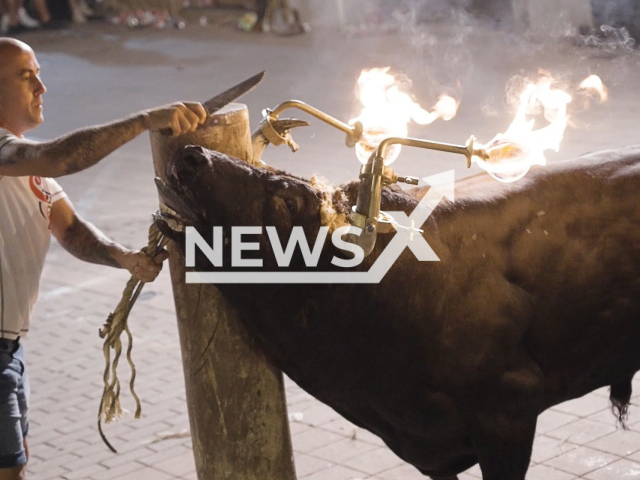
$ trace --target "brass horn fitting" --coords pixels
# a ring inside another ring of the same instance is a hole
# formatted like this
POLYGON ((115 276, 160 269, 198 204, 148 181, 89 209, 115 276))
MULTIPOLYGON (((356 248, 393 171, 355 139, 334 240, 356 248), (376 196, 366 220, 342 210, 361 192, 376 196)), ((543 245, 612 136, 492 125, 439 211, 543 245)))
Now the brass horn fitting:
POLYGON ((289 143, 287 138, 282 136, 276 132, 271 123, 276 121, 284 110, 292 108, 298 109, 313 116, 318 119, 342 131, 347 134, 345 143, 350 148, 354 147, 362 137, 363 131, 363 126, 360 122, 356 122, 352 125, 347 124, 339 120, 304 102, 297 100, 289 100, 281 103, 273 109, 265 109, 263 112, 264 117, 260 124, 260 128, 265 137, 274 145, 280 145, 283 143, 289 143))
POLYGON ((273 118, 271 114, 266 114, 259 124, 259 130, 263 133, 265 137, 272 145, 277 146, 281 145, 287 141, 285 135, 282 135, 275 130, 272 124, 278 117, 273 118))
POLYGON ((360 236, 352 235, 345 236, 346 240, 356 244, 363 248, 365 257, 373 251, 378 233, 386 233, 394 230, 392 217, 380 210, 382 186, 400 182, 417 185, 418 181, 415 177, 400 177, 389 167, 384 165, 384 159, 390 146, 396 144, 464 155, 467 160, 467 167, 470 167, 473 155, 484 159, 488 158, 488 153, 483 149, 474 149, 475 137, 471 136, 464 146, 412 138, 392 137, 384 139, 372 154, 367 163, 360 168, 360 177, 361 182, 357 200, 357 205, 352 208, 352 212, 348 217, 350 224, 362 229, 360 236))

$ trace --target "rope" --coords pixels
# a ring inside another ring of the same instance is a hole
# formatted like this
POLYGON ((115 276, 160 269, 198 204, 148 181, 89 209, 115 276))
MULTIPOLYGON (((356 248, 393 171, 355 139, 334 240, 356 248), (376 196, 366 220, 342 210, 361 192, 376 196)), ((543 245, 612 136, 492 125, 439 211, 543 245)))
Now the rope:
MULTIPOLYGON (((100 337, 105 339, 103 349, 105 360, 105 368, 103 376, 104 388, 98 414, 98 430, 103 441, 112 452, 118 453, 107 439, 102 430, 102 420, 107 424, 122 417, 126 412, 121 406, 119 398, 120 394, 120 382, 116 373, 122 350, 121 333, 125 332, 127 337, 128 345, 126 352, 127 361, 131 369, 130 390, 136 404, 135 418, 140 418, 141 412, 141 405, 140 400, 134 389, 134 383, 136 375, 136 369, 131 357, 133 338, 127 322, 129 314, 145 283, 132 276, 127 283, 121 299, 114 312, 110 313, 103 327, 99 332, 100 337), (111 349, 114 349, 114 357, 111 361, 111 349)), ((152 258, 159 253, 168 241, 158 229, 155 223, 150 226, 148 245, 143 251, 152 258)))

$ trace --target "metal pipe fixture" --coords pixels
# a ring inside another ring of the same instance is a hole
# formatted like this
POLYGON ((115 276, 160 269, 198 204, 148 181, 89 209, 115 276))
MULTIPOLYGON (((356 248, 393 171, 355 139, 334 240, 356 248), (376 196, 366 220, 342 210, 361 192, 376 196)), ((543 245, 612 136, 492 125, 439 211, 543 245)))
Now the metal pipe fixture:
POLYGON ((472 135, 464 146, 412 138, 392 137, 384 139, 372 154, 367 163, 361 167, 359 176, 361 183, 358 194, 357 203, 348 219, 351 225, 358 227, 363 231, 358 235, 349 234, 345 236, 346 240, 356 244, 363 248, 366 257, 373 251, 378 233, 387 233, 394 230, 394 220, 390 215, 380 210, 381 194, 382 186, 400 182, 414 185, 418 185, 418 178, 409 176, 403 177, 398 175, 389 167, 384 165, 384 159, 389 147, 396 144, 464 155, 467 159, 467 167, 470 168, 472 156, 477 156, 484 159, 488 159, 489 155, 484 149, 474 149, 475 139, 472 135))
POLYGON ((278 133, 272 125, 274 121, 278 120, 280 114, 286 109, 295 108, 301 110, 338 129, 347 134, 346 141, 346 145, 350 148, 354 147, 362 136, 363 130, 363 126, 361 122, 356 122, 352 125, 347 124, 331 116, 304 102, 296 100, 289 100, 281 103, 273 109, 263 109, 263 118, 260 124, 259 128, 270 143, 277 146, 286 143, 295 152, 299 148, 292 139, 289 131, 282 133, 278 133))

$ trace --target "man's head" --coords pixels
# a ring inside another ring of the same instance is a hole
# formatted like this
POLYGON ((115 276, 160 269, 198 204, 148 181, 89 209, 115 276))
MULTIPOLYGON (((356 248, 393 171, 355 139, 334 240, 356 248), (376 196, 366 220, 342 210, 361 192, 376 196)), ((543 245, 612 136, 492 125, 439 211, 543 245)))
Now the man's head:
POLYGON ((36 127, 43 121, 42 96, 47 90, 40 79, 40 68, 33 51, 26 43, 10 38, 0 38, 0 127, 6 129, 19 136, 36 127))

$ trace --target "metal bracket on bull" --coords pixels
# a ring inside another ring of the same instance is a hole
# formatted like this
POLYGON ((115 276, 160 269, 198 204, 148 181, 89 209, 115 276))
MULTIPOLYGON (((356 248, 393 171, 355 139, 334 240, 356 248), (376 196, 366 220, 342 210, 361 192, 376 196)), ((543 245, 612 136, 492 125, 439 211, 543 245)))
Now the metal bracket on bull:
POLYGON ((153 216, 154 221, 161 220, 165 222, 169 228, 175 232, 182 233, 185 229, 185 225, 186 221, 174 210, 170 208, 161 202, 159 203, 159 209, 153 216))
MULTIPOLYGON (((412 138, 392 137, 383 140, 370 157, 367 163, 361 167, 359 177, 361 181, 357 199, 357 203, 348 219, 351 225, 358 227, 362 230, 360 236, 351 234, 345 235, 345 240, 358 245, 364 250, 365 257, 373 251, 378 233, 390 233, 399 227, 390 215, 380 210, 381 192, 383 186, 399 182, 417 185, 419 180, 415 177, 405 177, 399 176, 389 167, 384 165, 384 158, 390 146, 396 144, 452 153, 463 154, 467 159, 467 167, 471 167, 471 160, 474 155, 487 160, 488 156, 486 150, 474 148, 475 137, 471 136, 465 146, 454 145, 412 138)), ((412 225, 411 233, 423 232, 412 225)))
POLYGON ((287 144, 294 152, 298 150, 298 146, 293 140, 289 131, 280 134, 273 126, 273 122, 277 121, 281 113, 285 110, 291 108, 299 109, 340 130, 347 134, 346 141, 346 145, 350 148, 354 147, 362 137, 363 129, 362 123, 356 121, 353 125, 349 125, 301 101, 295 100, 290 100, 281 103, 273 109, 263 109, 263 118, 260 124, 259 129, 267 140, 274 145, 287 144))

